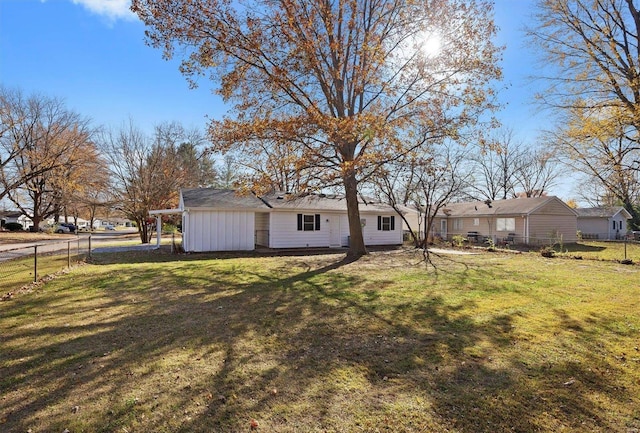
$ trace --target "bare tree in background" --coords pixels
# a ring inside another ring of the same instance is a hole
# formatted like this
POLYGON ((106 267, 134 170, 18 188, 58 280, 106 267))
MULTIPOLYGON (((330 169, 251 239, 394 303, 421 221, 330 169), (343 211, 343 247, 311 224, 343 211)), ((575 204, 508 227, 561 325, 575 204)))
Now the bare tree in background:
POLYGON ((516 140, 512 129, 503 129, 496 132, 487 144, 478 146, 470 159, 472 177, 465 190, 470 197, 477 200, 494 200, 521 197, 535 197, 545 195, 555 184, 560 175, 560 163, 555 154, 555 150, 542 145, 528 145, 516 140))
POLYGON ((391 205, 401 216, 408 229, 416 247, 426 247, 434 231, 433 222, 436 214, 450 202, 462 195, 463 190, 469 181, 470 176, 467 163, 467 149, 451 142, 438 144, 431 144, 427 152, 419 155, 414 153, 385 165, 385 170, 372 178, 378 195, 383 201, 391 205), (408 213, 413 213, 417 218, 409 218, 408 213))
POLYGON ((509 129, 502 129, 495 132, 488 142, 479 144, 470 156, 470 160, 472 175, 466 189, 470 197, 477 200, 492 200, 512 198, 516 196, 515 187, 515 175, 518 170, 522 154, 522 144, 515 141, 513 130, 509 129))
POLYGON ((180 163, 177 144, 180 136, 180 127, 176 124, 164 124, 156 127, 154 137, 148 137, 131 122, 116 132, 105 132, 101 140, 101 146, 109 163, 114 194, 120 210, 130 219, 136 223, 142 244, 150 242, 153 226, 149 218, 149 210, 162 209, 176 207, 178 200, 178 189, 186 183, 185 172, 180 163))
POLYGON ((573 162, 573 167, 598 180, 633 215, 633 228, 640 228, 640 216, 637 199, 631 192, 637 187, 630 185, 637 181, 640 162, 640 14, 635 1, 628 0, 538 0, 537 26, 529 30, 530 39, 542 53, 548 87, 540 97, 542 103, 556 111, 559 116, 558 127, 553 132, 553 139, 566 158, 573 162))

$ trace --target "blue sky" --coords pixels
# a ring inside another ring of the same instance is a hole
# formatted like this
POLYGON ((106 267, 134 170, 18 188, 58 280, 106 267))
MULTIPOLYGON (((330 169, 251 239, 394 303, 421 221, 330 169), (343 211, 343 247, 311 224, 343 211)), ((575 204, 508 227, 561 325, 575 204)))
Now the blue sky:
MULTIPOLYGON (((139 126, 148 130, 160 122, 177 120, 187 127, 205 127, 208 118, 220 118, 226 110, 222 101, 212 93, 210 83, 203 78, 198 89, 189 89, 187 82, 178 70, 179 60, 163 61, 160 51, 146 46, 144 42, 144 25, 128 10, 129 0, 0 0, 0 83, 9 87, 18 87, 28 94, 36 92, 65 99, 68 107, 92 119, 96 125, 117 128, 130 118, 139 126)), ((527 78, 537 67, 534 54, 525 45, 522 29, 533 12, 533 0, 496 0, 495 19, 501 30, 497 42, 506 46, 503 65, 505 89, 501 92, 501 100, 507 106, 498 116, 503 123, 514 130, 517 139, 527 142, 535 142, 538 129, 548 127, 549 119, 533 105, 534 86, 527 78)), ((569 199, 569 191, 563 186, 552 192, 569 199)))

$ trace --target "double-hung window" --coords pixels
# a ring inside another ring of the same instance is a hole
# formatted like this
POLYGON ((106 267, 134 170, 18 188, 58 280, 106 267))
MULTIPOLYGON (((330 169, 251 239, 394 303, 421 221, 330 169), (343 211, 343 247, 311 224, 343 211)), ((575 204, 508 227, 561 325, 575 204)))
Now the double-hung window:
POLYGON ((393 216, 378 216, 378 230, 381 231, 394 231, 395 229, 395 217, 393 216))
POLYGON ((320 214, 297 214, 297 231, 320 231, 320 214))

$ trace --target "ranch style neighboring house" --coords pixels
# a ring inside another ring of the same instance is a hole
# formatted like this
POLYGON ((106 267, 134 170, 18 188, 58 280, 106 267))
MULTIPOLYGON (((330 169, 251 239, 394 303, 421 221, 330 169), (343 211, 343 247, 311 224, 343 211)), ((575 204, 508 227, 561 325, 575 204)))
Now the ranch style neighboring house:
POLYGON ((547 244, 559 241, 566 242, 575 242, 577 238, 577 213, 560 199, 553 196, 543 197, 507 199, 508 200, 482 201, 459 203, 451 203, 440 210, 436 215, 433 226, 434 234, 440 236, 444 239, 450 239, 456 235, 461 235, 471 241, 482 242, 487 239, 493 239, 494 243, 529 244, 547 244))
POLYGON ((578 216, 577 222, 580 233, 582 239, 592 239, 609 240, 622 239, 627 233, 627 221, 633 217, 630 214, 624 207, 618 206, 612 207, 602 207, 582 208, 576 209, 578 216))
MULTIPOLYGON (((301 196, 283 193, 276 193, 261 197, 250 194, 240 195, 236 191, 207 188, 181 189, 179 211, 182 215, 183 247, 186 252, 231 251, 254 250, 257 246, 277 249, 286 248, 329 248, 349 246, 349 231, 346 202, 343 196, 320 194, 312 194, 301 196)), ((402 245, 402 225, 399 217, 391 207, 383 204, 361 201, 359 206, 365 245, 402 245)), ((157 215, 165 211, 151 211, 157 215)))
POLYGON ((27 230, 34 225, 33 224, 32 220, 25 215, 19 211, 14 211, 7 210, 3 211, 0 211, 0 227, 4 227, 8 223, 17 223, 22 224, 23 230, 27 230))
POLYGON ((11 223, 20 223, 19 219, 22 215, 22 213, 18 211, 0 211, 0 227, 4 227, 6 224, 11 223))

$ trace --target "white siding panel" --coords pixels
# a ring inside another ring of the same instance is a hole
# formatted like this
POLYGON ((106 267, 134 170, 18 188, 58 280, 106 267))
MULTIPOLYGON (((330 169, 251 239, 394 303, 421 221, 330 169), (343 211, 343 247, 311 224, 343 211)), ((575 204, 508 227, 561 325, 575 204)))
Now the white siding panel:
POLYGON ((274 248, 294 248, 317 247, 329 247, 329 234, 330 228, 327 215, 320 214, 321 225, 319 231, 297 231, 297 214, 302 213, 308 215, 316 215, 312 212, 273 212, 270 214, 269 241, 269 247, 274 248))
POLYGON ((185 215, 185 233, 187 240, 185 244, 185 251, 195 252, 254 250, 255 217, 253 212, 235 211, 191 211, 185 215))
POLYGON ((394 230, 385 231, 381 230, 378 230, 378 215, 374 215, 366 214, 366 215, 360 217, 366 219, 366 224, 363 229, 363 234, 365 245, 369 245, 373 246, 378 245, 397 245, 402 244, 403 229, 402 226, 402 220, 398 215, 388 214, 382 214, 379 216, 389 217, 393 215, 395 218, 394 230))

